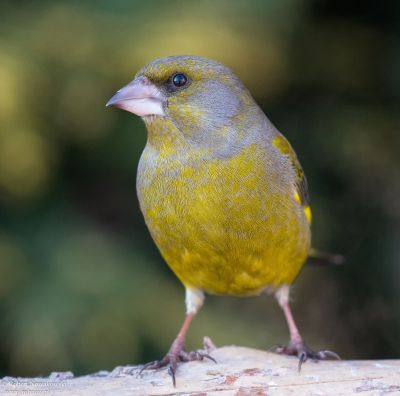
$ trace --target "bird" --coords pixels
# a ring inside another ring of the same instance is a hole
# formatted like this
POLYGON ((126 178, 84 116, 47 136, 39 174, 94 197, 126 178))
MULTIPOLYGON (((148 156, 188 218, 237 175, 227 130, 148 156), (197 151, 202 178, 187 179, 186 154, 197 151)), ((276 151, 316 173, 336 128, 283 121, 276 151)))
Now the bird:
MULTIPOLYGON (((167 366, 175 386, 175 375, 178 365, 187 361, 213 357, 203 351, 186 352, 185 337, 193 318, 202 306, 206 294, 246 297, 265 293, 274 295, 285 316, 290 336, 288 346, 277 346, 276 353, 298 356, 298 369, 308 359, 339 358, 337 354, 329 350, 314 351, 306 345, 295 322, 289 302, 291 287, 302 267, 309 257, 318 256, 311 247, 311 224, 312 218, 307 180, 294 149, 267 117, 244 85, 233 71, 217 61, 194 55, 176 55, 154 60, 142 68, 130 83, 119 90, 106 104, 136 114, 142 118, 147 129, 147 142, 140 159, 137 172, 137 190, 140 207, 151 236, 165 261, 185 287, 186 314, 183 324, 165 357, 144 367, 152 370, 167 366)), ((331 261, 341 261, 336 255, 331 261)))

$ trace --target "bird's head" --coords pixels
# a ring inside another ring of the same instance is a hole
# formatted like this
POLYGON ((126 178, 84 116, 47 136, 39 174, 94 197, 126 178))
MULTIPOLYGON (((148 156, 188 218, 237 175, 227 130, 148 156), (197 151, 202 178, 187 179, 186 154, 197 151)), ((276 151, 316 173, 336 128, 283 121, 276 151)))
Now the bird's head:
POLYGON ((197 56, 186 56, 180 55, 154 60, 137 73, 133 81, 121 89, 107 102, 107 106, 112 105, 141 116, 147 124, 156 118, 162 118, 171 121, 184 133, 202 130, 214 130, 229 126, 233 118, 241 115, 244 109, 254 107, 254 102, 249 92, 230 69, 215 61, 197 56))

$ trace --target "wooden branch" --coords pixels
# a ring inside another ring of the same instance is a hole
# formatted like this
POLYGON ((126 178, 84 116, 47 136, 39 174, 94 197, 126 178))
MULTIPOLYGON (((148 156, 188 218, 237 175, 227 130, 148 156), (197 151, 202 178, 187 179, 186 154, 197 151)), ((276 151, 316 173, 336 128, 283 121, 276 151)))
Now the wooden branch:
POLYGON ((155 395, 230 396, 293 395, 297 396, 310 395, 346 395, 359 394, 363 396, 370 395, 400 395, 400 360, 362 361, 341 361, 305 362, 300 373, 297 370, 297 359, 257 350, 233 346, 220 348, 212 352, 212 356, 217 360, 217 364, 210 361, 192 362, 180 365, 177 374, 177 385, 175 389, 166 369, 155 371, 146 370, 140 374, 141 366, 118 367, 111 372, 101 372, 91 375, 74 378, 72 373, 53 373, 47 378, 16 378, 6 377, 0 381, 0 395, 5 396, 27 395, 86 396, 126 396, 155 395))

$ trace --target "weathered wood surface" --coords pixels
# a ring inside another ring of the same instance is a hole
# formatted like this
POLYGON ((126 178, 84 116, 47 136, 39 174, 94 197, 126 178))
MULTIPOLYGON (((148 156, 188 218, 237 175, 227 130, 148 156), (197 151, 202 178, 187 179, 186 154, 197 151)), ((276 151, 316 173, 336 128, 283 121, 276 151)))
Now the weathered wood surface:
POLYGON ((239 347, 223 347, 212 352, 212 356, 217 360, 217 364, 210 361, 192 362, 181 365, 178 370, 176 389, 172 385, 171 379, 165 369, 154 371, 145 371, 140 374, 140 366, 120 367, 110 372, 102 372, 88 376, 74 378, 71 373, 53 373, 49 378, 5 378, 0 381, 0 396, 28 395, 83 396, 119 396, 162 395, 231 396, 294 395, 299 396, 308 395, 312 396, 321 395, 400 395, 400 360, 362 361, 326 361, 318 363, 308 362, 304 364, 300 373, 297 370, 297 360, 291 357, 281 356, 268 352, 239 347))

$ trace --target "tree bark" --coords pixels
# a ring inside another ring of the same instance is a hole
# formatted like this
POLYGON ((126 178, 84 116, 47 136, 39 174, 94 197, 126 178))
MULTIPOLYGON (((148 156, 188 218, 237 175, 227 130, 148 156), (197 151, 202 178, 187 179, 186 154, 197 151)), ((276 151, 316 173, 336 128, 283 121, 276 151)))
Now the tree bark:
POLYGON ((119 396, 162 395, 231 396, 293 395, 297 396, 310 395, 346 395, 359 394, 363 396, 372 395, 400 395, 400 360, 352 361, 324 361, 317 363, 307 360, 299 373, 297 367, 297 359, 272 353, 247 348, 231 346, 214 350, 211 355, 217 360, 217 364, 207 360, 182 364, 178 367, 176 389, 172 385, 171 379, 165 368, 156 371, 146 370, 140 373, 141 366, 118 367, 111 372, 104 371, 87 376, 75 377, 70 373, 52 373, 48 378, 17 378, 5 377, 0 382, 0 396, 28 395, 85 396, 119 396))

